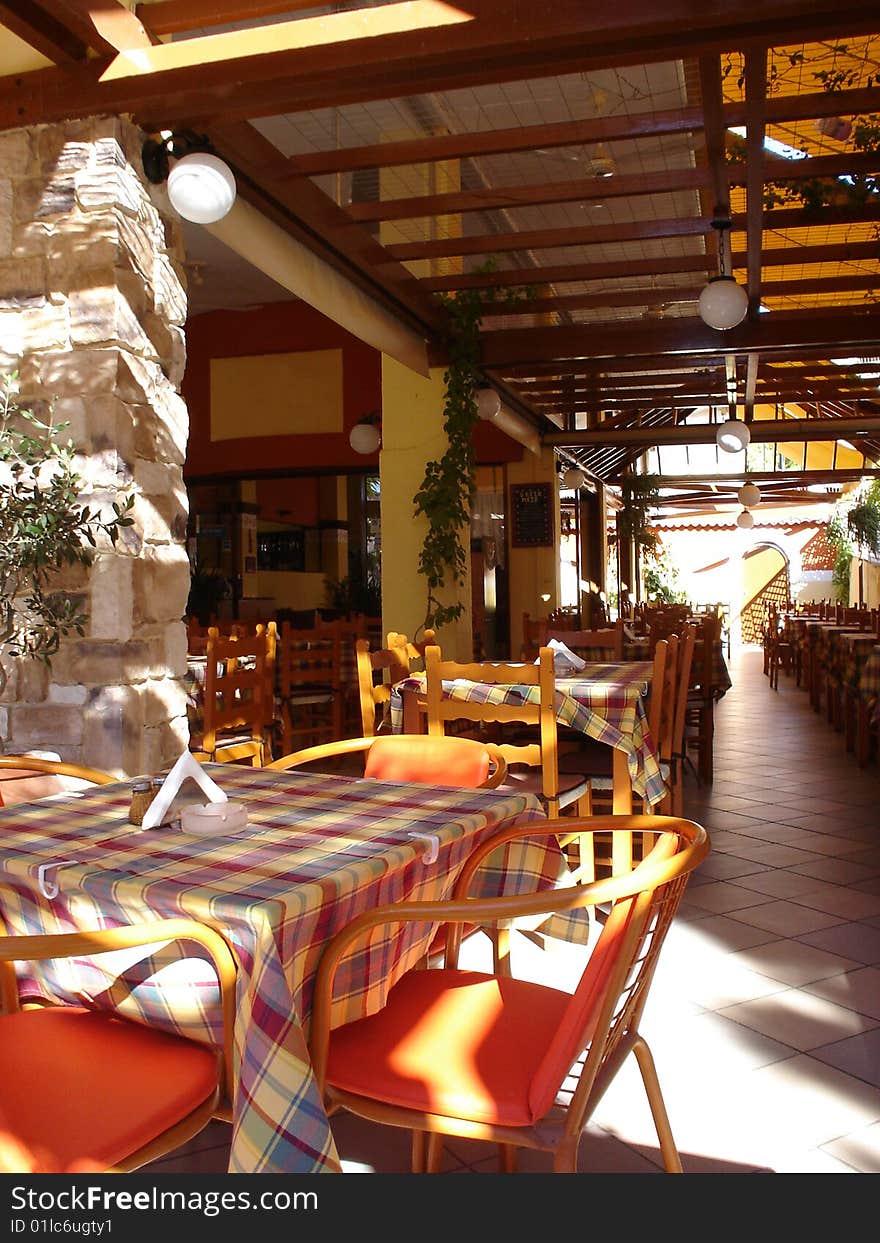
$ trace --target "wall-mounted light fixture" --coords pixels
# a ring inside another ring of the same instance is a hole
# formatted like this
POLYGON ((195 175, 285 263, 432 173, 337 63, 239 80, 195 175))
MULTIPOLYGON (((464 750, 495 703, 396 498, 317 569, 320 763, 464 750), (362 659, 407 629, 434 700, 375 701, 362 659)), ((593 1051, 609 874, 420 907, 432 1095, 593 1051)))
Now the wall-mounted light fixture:
POLYGON ((184 219, 199 224, 215 223, 227 215, 236 199, 236 185, 234 176, 228 165, 211 150, 211 145, 206 136, 186 130, 144 140, 142 151, 144 171, 150 183, 157 184, 167 181, 168 195, 173 206, 184 219))
POLYGON ((561 486, 567 489, 577 490, 584 486, 586 482, 586 476, 584 472, 575 466, 571 466, 564 470, 560 477, 561 486))
POLYGON ((711 279, 701 292, 699 299, 699 315, 708 326, 717 330, 725 330, 735 327, 744 319, 748 310, 748 295, 746 290, 736 282, 733 276, 726 272, 725 241, 725 232, 733 227, 729 216, 717 215, 711 226, 718 231, 718 252, 719 274, 711 279))
POLYGON ((379 415, 377 411, 365 416, 351 428, 349 435, 349 442, 352 449, 359 454, 367 455, 376 452, 381 444, 381 433, 379 427, 379 415))
POLYGON ((491 421, 499 414, 502 404, 500 396, 496 390, 490 387, 485 387, 477 390, 477 412, 480 419, 486 421, 491 421))

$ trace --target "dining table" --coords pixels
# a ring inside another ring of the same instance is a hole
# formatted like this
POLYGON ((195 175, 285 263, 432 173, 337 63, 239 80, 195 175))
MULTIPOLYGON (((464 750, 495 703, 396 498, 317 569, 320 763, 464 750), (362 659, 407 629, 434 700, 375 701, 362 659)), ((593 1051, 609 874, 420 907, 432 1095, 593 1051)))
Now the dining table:
MULTIPOLYGON (((397 900, 441 900, 449 897, 462 864, 473 848, 503 828, 544 818, 534 795, 409 784, 298 770, 269 770, 231 764, 204 764, 204 770, 231 800, 245 804, 248 821, 237 834, 183 832, 178 816, 162 827, 145 829, 129 823, 130 782, 122 781, 0 810, 0 917, 11 934, 78 931, 182 915, 212 925, 229 940, 238 965, 229 1173, 339 1172, 341 1165, 310 1063, 307 1039, 314 976, 323 948, 336 932, 363 911, 397 900)), ((174 943, 70 962, 39 964, 20 977, 21 996, 114 1009, 127 1017, 191 1037, 217 1041, 222 1031, 216 979, 198 947, 174 943)), ((437 926, 412 924, 375 931, 341 963, 332 1021, 335 1026, 375 1012, 401 975, 422 960, 437 926)), ((526 892, 563 883, 567 865, 555 838, 521 839, 495 851, 477 878, 481 896, 526 892)))
MULTIPOLYGON (((668 793, 661 771, 659 756, 648 724, 647 699, 653 674, 653 661, 588 662, 574 675, 557 674, 555 681, 557 722, 613 747, 613 814, 631 814, 633 793, 652 807, 668 793)), ((443 682, 443 697, 496 703, 539 702, 540 687, 526 683, 496 684, 457 679, 443 682)), ((394 685, 391 695, 391 721, 393 732, 425 732, 424 706, 425 674, 413 674, 394 685)))

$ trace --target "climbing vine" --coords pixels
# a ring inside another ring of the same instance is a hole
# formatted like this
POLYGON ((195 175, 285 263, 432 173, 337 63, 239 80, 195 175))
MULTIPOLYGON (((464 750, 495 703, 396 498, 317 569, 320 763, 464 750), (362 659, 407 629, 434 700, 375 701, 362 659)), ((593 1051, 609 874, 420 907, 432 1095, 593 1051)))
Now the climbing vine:
MULTIPOLYGON (((437 594, 451 584, 463 585, 466 579, 467 557, 461 534, 469 523, 476 482, 473 431, 478 419, 478 403, 480 346, 479 337, 486 302, 509 304, 529 295, 529 290, 499 290, 493 289, 464 289, 439 297, 448 315, 448 364, 445 374, 444 428, 448 445, 441 458, 427 463, 422 483, 414 496, 415 514, 426 517, 428 529, 419 558, 419 571, 427 580, 427 601, 424 627, 438 628, 460 618, 464 604, 443 604, 437 594)), ((489 262, 477 271, 489 272, 495 266, 489 262)))

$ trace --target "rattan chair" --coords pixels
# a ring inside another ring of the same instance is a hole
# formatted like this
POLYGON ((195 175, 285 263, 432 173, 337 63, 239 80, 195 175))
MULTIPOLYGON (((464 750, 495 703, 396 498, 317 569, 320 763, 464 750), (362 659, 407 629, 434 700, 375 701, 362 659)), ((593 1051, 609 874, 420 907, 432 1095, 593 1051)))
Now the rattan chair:
POLYGON ((450 902, 398 903, 362 914, 329 941, 317 971, 310 1035, 312 1064, 330 1116, 341 1110, 414 1132, 413 1172, 437 1172, 446 1135, 499 1143, 503 1169, 513 1171, 518 1147, 550 1151, 556 1172, 576 1172, 580 1138, 598 1102, 630 1052, 635 1055, 649 1101, 666 1171, 682 1172, 653 1057, 639 1027, 662 944, 677 910, 689 874, 708 853, 708 836, 701 826, 679 818, 638 816, 551 821, 504 830, 470 854, 450 902), (483 925, 575 910, 597 904, 610 908, 573 994, 530 981, 458 968, 458 930, 477 918, 483 925), (614 857, 630 860, 611 877, 542 893, 483 900, 467 897, 476 870, 499 844, 521 837, 561 833, 573 828, 585 839, 597 833, 627 838, 626 848, 614 850, 614 857), (334 979, 340 963, 387 939, 390 925, 416 922, 448 925, 445 968, 409 971, 394 987, 380 1012, 330 1031, 334 979), (570 1075, 576 1083, 564 1105, 561 1091, 570 1075))
POLYGON ((112 783, 120 779, 101 770, 42 756, 25 755, 0 755, 0 806, 10 806, 20 802, 28 802, 60 793, 78 791, 92 786, 112 783))
POLYGON ((237 962, 225 939, 211 928, 188 919, 169 919, 129 926, 86 932, 0 937, 0 1138, 6 1172, 57 1173, 84 1170, 128 1173, 172 1151, 200 1132, 215 1117, 231 1118, 233 1037, 237 962), (164 1032, 109 1011, 64 1004, 20 1009, 14 964, 91 956, 171 941, 194 942, 209 954, 218 976, 223 1020, 222 1048, 164 1032))
POLYGON ((364 777, 404 783, 413 782, 460 788, 497 789, 507 777, 507 765, 498 747, 472 739, 418 734, 397 734, 345 739, 304 749, 276 759, 266 767, 273 769, 286 769, 314 765, 331 771, 336 760, 362 752, 364 756, 364 777))

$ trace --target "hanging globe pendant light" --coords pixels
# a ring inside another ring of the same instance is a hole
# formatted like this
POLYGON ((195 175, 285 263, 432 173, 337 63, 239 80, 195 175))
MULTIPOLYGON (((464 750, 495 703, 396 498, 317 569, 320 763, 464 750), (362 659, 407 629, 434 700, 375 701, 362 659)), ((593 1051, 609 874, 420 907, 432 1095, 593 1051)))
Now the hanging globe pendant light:
POLYGON ((732 226, 729 215, 721 215, 716 208, 716 216, 711 225, 718 233, 718 252, 719 274, 711 278, 700 294, 698 306, 700 316, 709 327, 721 331, 730 329, 738 325, 746 316, 749 304, 748 293, 726 270, 725 234, 732 226))

